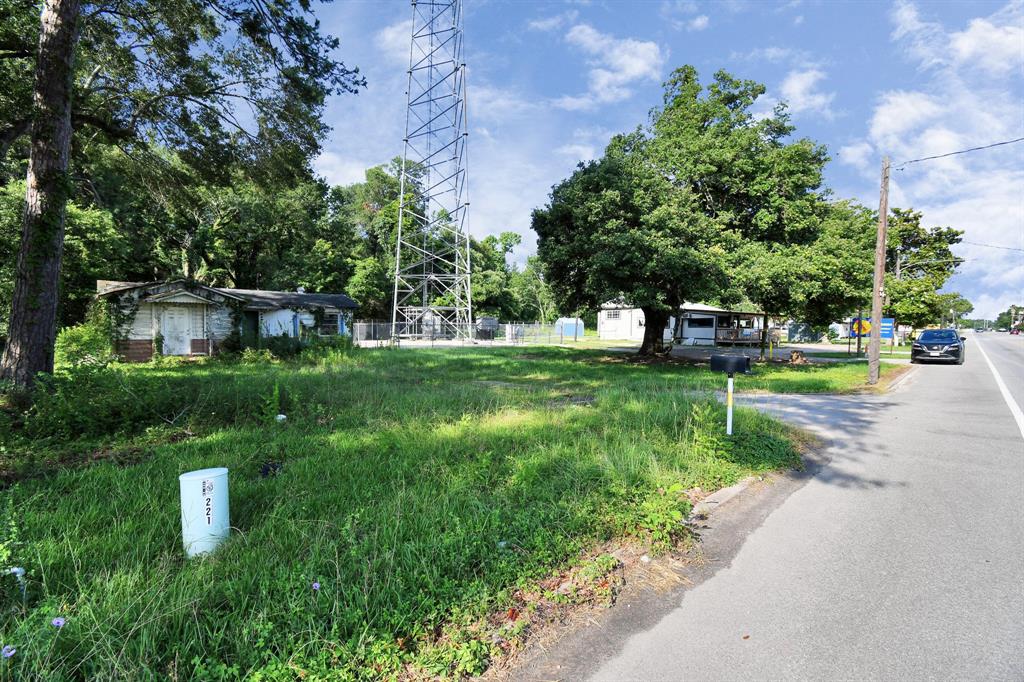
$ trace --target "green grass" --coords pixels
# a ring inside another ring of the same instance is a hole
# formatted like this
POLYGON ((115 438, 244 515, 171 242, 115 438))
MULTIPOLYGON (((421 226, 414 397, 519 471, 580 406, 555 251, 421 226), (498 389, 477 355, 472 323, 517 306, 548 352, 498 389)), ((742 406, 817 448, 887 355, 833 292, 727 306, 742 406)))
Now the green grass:
MULTIPOLYGON (((809 356, 825 358, 831 358, 857 360, 858 359, 862 360, 867 358, 867 351, 865 350, 858 356, 856 352, 848 353, 845 351, 824 351, 808 350, 804 353, 809 356)), ((910 350, 902 351, 898 350, 891 353, 887 350, 883 350, 880 355, 883 360, 888 358, 897 359, 910 357, 910 350)))
MULTIPOLYGON (((529 588, 603 542, 626 537, 663 544, 679 536, 678 517, 690 507, 680 491, 694 487, 711 490, 797 461, 790 428, 750 410, 736 411, 736 437, 725 437, 723 408, 693 391, 720 388, 725 381, 704 369, 671 364, 635 365, 619 355, 567 349, 460 348, 389 351, 326 352, 310 361, 267 364, 211 362, 125 366, 59 375, 28 414, 0 413, 0 464, 7 477, 23 479, 5 491, 9 512, 0 532, 0 564, 25 567, 28 581, 24 598, 12 577, 0 576, 0 642, 17 647, 17 654, 0 662, 0 679, 297 679, 384 679, 402 675, 451 677, 480 671, 497 648, 487 616, 508 607, 517 588, 529 588), (210 465, 230 467, 232 538, 211 558, 187 561, 181 556, 177 474, 210 465), (263 478, 259 469, 266 460, 283 463, 280 475, 263 478), (58 614, 68 620, 60 631, 49 624, 58 614), (272 419, 279 411, 289 417, 282 426, 272 419)), ((864 377, 845 364, 819 367, 758 367, 756 376, 737 379, 741 389, 813 392, 850 389, 864 377)))

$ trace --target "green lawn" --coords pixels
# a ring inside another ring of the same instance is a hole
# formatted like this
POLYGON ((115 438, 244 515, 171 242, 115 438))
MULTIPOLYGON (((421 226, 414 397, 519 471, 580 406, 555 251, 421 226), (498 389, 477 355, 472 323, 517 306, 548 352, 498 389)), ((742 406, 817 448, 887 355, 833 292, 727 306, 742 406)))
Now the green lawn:
MULTIPOLYGON (((804 353, 809 356, 827 358, 849 359, 854 360, 859 359, 864 360, 867 356, 867 350, 863 351, 859 357, 854 350, 853 354, 845 351, 824 351, 808 350, 804 353)), ((887 358, 898 359, 902 358, 907 359, 910 357, 910 350, 903 351, 899 350, 890 353, 888 350, 883 350, 880 355, 883 360, 887 358)))
MULTIPOLYGON (((459 348, 331 352, 289 363, 167 362, 60 374, 28 413, 0 410, 0 471, 9 483, 0 512, 0 566, 24 566, 28 586, 23 596, 12 576, 0 576, 0 641, 18 650, 0 663, 0 679, 367 679, 461 675, 482 670, 488 658, 528 623, 528 614, 510 623, 487 618, 517 603, 516 588, 538 590, 539 581, 603 542, 628 537, 662 546, 680 538, 679 518, 690 506, 682 491, 698 486, 708 491, 797 461, 790 428, 750 410, 737 410, 735 437, 725 437, 721 404, 693 393, 725 384, 705 369, 671 364, 637 365, 621 355, 559 348, 459 348), (211 465, 230 467, 233 536, 212 559, 185 561, 181 553, 177 474, 211 465), (281 462, 280 474, 262 477, 262 463, 281 462), (60 630, 50 624, 57 615, 67 620, 60 630)), ((757 368, 755 376, 737 379, 741 389, 813 392, 854 389, 864 369, 838 365, 757 368)), ((593 565, 607 571, 607 556, 593 565)))

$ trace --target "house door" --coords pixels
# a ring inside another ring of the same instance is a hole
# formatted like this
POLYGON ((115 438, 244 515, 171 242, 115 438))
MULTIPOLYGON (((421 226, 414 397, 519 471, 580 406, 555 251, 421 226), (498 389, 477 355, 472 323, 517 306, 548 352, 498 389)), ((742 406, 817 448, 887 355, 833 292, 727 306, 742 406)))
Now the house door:
POLYGON ((163 336, 163 354, 168 355, 190 355, 192 334, 191 312, 189 308, 182 306, 169 307, 164 311, 161 329, 163 336))

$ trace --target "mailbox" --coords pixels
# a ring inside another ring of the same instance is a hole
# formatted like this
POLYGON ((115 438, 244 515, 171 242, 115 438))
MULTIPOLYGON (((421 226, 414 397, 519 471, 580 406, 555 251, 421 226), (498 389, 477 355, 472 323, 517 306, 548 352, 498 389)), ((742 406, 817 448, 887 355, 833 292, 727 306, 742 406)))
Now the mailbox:
POLYGON ((712 355, 710 359, 710 366, 712 371, 722 372, 729 375, 738 374, 751 374, 749 356, 743 355, 712 355))

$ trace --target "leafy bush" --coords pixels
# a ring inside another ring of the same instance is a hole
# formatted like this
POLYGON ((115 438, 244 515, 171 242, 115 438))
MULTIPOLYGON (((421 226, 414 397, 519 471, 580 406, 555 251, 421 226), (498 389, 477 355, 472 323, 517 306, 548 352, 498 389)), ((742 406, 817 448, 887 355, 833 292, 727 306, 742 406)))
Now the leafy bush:
POLYGON ((303 350, 304 344, 302 340, 284 335, 274 336, 263 338, 260 344, 277 358, 288 358, 295 357, 303 350))
POLYGON ((113 359, 110 324, 104 309, 100 306, 93 306, 88 313, 86 321, 78 325, 62 329, 57 336, 55 348, 55 362, 56 366, 105 365, 113 359))
POLYGON ((277 360, 273 353, 268 349, 258 349, 247 346, 242 352, 239 358, 241 362, 249 364, 271 363, 277 360))

